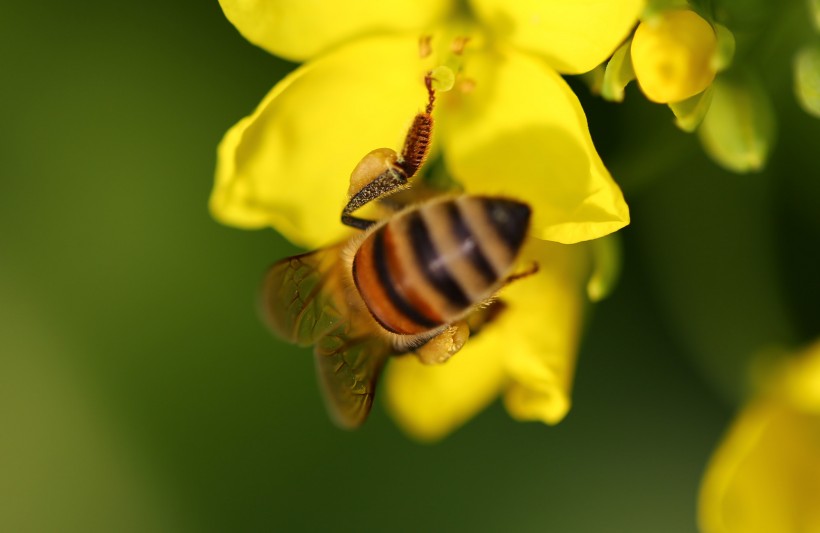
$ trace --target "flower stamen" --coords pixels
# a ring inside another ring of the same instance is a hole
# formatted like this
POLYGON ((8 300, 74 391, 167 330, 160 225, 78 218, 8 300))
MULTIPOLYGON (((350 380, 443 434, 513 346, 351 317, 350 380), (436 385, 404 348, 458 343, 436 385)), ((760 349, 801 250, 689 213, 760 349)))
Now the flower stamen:
POLYGON ((457 36, 452 41, 450 49, 452 53, 459 56, 462 55, 466 46, 470 42, 470 37, 466 36, 457 36))
POLYGON ((432 54, 432 47, 431 43, 432 37, 431 35, 424 35, 419 38, 419 56, 422 60, 428 57, 432 54))
POLYGON ((458 89, 462 94, 466 94, 470 93, 475 90, 477 83, 473 78, 460 77, 458 84, 458 89))

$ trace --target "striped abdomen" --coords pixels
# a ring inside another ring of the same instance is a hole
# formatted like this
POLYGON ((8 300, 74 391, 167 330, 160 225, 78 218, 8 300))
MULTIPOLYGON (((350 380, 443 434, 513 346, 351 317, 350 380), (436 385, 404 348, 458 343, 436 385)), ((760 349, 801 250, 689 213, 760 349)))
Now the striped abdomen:
POLYGON ((427 203, 397 215, 373 232, 362 242, 353 259, 353 277, 360 294, 374 318, 388 331, 402 335, 419 335, 460 319, 467 310, 491 297, 511 271, 529 226, 530 208, 525 204, 507 199, 477 196, 463 196, 427 203))

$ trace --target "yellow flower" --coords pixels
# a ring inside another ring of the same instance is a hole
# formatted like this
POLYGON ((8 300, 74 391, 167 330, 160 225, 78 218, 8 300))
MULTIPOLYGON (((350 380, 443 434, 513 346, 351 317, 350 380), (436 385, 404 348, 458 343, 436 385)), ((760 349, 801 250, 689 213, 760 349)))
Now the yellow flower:
MULTIPOLYGON (((776 119, 766 91, 757 76, 741 65, 731 71, 725 72, 732 63, 736 45, 732 32, 723 25, 705 19, 687 7, 686 0, 672 0, 671 4, 660 3, 658 7, 648 9, 633 35, 613 55, 604 68, 597 69, 599 84, 597 88, 605 99, 619 102, 624 99, 624 89, 632 80, 636 80, 645 96, 653 102, 667 104, 675 116, 675 124, 687 133, 697 131, 704 150, 716 163, 731 171, 742 173, 761 170, 765 164, 773 143, 776 119)), ((809 85, 798 84, 798 92, 809 85)))
POLYGON ((628 34, 642 8, 642 0, 619 0, 591 5, 567 0, 535 1, 473 0, 467 3, 443 0, 410 1, 288 2, 281 0, 220 0, 226 15, 247 39, 279 56, 307 62, 275 86, 254 112, 229 130, 219 147, 215 187, 210 202, 211 212, 222 222, 244 228, 273 227, 296 244, 313 249, 342 239, 350 233, 339 221, 351 171, 363 155, 378 147, 399 148, 410 120, 427 99, 422 79, 427 71, 446 66, 456 73, 454 89, 438 95, 433 153, 440 155, 449 175, 471 193, 501 194, 526 200, 533 207, 532 234, 526 257, 539 260, 542 271, 505 289, 502 296, 510 307, 445 366, 423 367, 413 358, 403 358, 392 363, 384 382, 390 408, 404 427, 422 438, 436 438, 453 429, 502 392, 513 416, 555 423, 566 414, 591 252, 585 245, 564 246, 607 235, 629 223, 628 207, 594 148, 580 103, 558 73, 581 73, 601 63, 628 34))
POLYGON ((820 421, 820 341, 797 358, 788 362, 766 390, 746 406, 732 426, 711 461, 701 487, 699 517, 703 533, 807 533, 820 531, 820 421))
POLYGON ((679 102, 704 91, 712 83, 717 71, 714 59, 717 49, 717 35, 711 24, 693 11, 682 9, 661 12, 641 22, 634 34, 631 47, 631 57, 635 75, 641 89, 649 100, 659 103, 679 102))

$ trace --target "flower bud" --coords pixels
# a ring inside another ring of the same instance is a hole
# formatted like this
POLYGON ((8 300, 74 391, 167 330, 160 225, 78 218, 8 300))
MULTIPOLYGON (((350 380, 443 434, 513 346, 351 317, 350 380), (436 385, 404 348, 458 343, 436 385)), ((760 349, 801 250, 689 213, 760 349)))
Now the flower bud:
POLYGON ((586 286, 587 295, 591 301, 596 302, 604 299, 610 294, 619 279, 622 265, 622 253, 621 242, 618 234, 612 234, 589 242, 592 254, 593 262, 592 272, 586 286))
POLYGON ((675 124, 682 130, 689 133, 694 132, 701 123, 707 112, 711 103, 712 93, 711 87, 698 94, 680 102, 670 103, 669 107, 675 115, 675 124))
POLYGON ((631 39, 617 49, 607 64, 605 71, 601 88, 601 93, 604 98, 610 101, 621 102, 624 97, 624 90, 626 86, 631 80, 635 79, 635 74, 630 55, 630 51, 631 39))
POLYGON ((713 94, 711 104, 698 131, 701 142, 708 155, 718 163, 729 170, 740 173, 760 170, 764 166, 773 142, 775 130, 772 105, 765 90, 757 79, 749 76, 735 77, 721 77, 712 84, 713 94))
POLYGON ((673 10, 659 13, 643 21, 638 27, 634 35, 631 48, 632 66, 641 89, 649 100, 659 103, 679 102, 705 90, 713 80, 716 73, 714 58, 718 47, 716 32, 709 23, 691 10, 673 10))
POLYGON ((795 90, 798 101, 805 111, 811 115, 820 118, 820 45, 808 46, 799 51, 795 58, 794 67, 794 74, 795 90))

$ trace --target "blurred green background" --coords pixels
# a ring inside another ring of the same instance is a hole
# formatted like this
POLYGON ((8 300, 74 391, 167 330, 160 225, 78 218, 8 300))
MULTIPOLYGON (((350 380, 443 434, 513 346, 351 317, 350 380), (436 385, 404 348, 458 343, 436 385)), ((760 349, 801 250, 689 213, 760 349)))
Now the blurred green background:
POLYGON ((801 113, 790 94, 790 58, 800 32, 780 32, 760 61, 780 115, 779 143, 766 173, 739 177, 720 170, 703 156, 695 138, 675 130, 668 109, 646 103, 633 86, 623 107, 593 99, 578 81, 572 82, 588 111, 591 129, 604 159, 624 188, 634 223, 622 233, 625 272, 617 291, 591 317, 579 360, 572 412, 558 427, 514 423, 497 404, 438 445, 420 445, 403 436, 378 404, 366 426, 353 434, 335 429, 327 418, 315 384, 311 356, 271 338, 255 317, 254 294, 266 265, 296 250, 271 230, 247 232, 218 225, 206 210, 218 140, 292 67, 245 42, 223 16, 217 2, 53 2, 9 2, 0 19, 2 193, 0 197, 0 531, 400 531, 438 530, 669 533, 694 531, 698 480, 744 389, 740 365, 763 346, 792 346, 818 335, 820 240, 820 122, 801 113))

